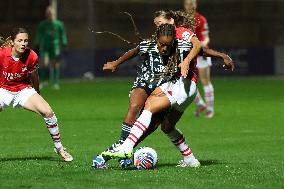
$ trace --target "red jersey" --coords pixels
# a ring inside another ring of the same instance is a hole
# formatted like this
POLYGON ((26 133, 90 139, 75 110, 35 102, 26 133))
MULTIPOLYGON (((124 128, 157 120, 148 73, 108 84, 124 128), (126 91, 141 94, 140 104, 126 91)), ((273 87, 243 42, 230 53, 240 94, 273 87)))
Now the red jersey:
POLYGON ((17 59, 13 58, 11 53, 12 49, 13 48, 3 48, 1 49, 0 50, 0 88, 2 88, 12 92, 17 92, 27 87, 31 87, 30 81, 28 75, 36 69, 37 69, 38 56, 37 55, 32 49, 26 49, 21 58, 17 60, 17 59))
POLYGON ((208 25, 207 20, 204 16, 197 12, 195 12, 195 19, 196 23, 195 32, 197 37, 201 42, 205 40, 205 35, 208 35, 209 31, 209 29, 208 25))
MULTIPOLYGON (((196 36, 195 35, 190 29, 182 27, 178 27, 177 29, 176 27, 176 38, 181 40, 190 41, 192 37, 196 36)), ((196 84, 197 80, 197 70, 196 66, 197 62, 197 58, 194 58, 192 61, 194 62, 190 64, 189 73, 187 77, 189 79, 195 82, 196 84)))
POLYGON ((176 37, 177 39, 186 40, 190 41, 193 36, 195 36, 195 35, 190 29, 182 27, 177 27, 176 30, 176 37))

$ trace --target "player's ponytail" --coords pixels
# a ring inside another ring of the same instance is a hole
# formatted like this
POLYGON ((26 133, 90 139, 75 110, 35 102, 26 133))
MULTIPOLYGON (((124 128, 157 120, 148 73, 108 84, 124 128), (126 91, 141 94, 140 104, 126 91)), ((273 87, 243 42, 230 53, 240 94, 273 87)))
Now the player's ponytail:
POLYGON ((196 23, 197 23, 195 19, 193 10, 191 11, 186 12, 182 11, 175 11, 173 15, 175 16, 173 16, 175 23, 176 27, 184 27, 189 29, 194 32, 195 32, 196 23))
POLYGON ((12 47, 12 40, 10 35, 9 37, 5 39, 2 37, 0 37, 0 48, 3 48, 12 47))
POLYGON ((126 43, 130 45, 136 45, 142 41, 146 39, 144 39, 142 38, 138 29, 132 15, 130 13, 126 12, 121 12, 121 13, 126 15, 129 16, 134 30, 136 38, 140 41, 136 42, 132 42, 126 39, 120 35, 116 33, 109 31, 101 31, 99 32, 95 31, 89 27, 89 31, 96 34, 109 34, 116 37, 126 43))

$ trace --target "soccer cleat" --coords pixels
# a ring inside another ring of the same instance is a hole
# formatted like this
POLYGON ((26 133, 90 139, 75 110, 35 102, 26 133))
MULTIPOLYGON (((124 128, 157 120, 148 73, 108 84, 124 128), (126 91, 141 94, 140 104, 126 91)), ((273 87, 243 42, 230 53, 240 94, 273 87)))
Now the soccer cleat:
POLYGON ((73 158, 70 153, 67 152, 66 148, 62 148, 64 147, 57 149, 58 148, 54 148, 55 153, 56 153, 60 156, 61 156, 64 161, 68 162, 73 161, 73 158))
POLYGON ((93 159, 92 166, 94 169, 106 169, 107 167, 106 161, 105 160, 103 156, 102 155, 98 155, 93 159))
POLYGON ((195 158, 190 161, 186 161, 182 160, 179 161, 177 166, 175 167, 190 167, 197 168, 201 166, 200 162, 195 158))
POLYGON ((212 111, 207 111, 205 117, 208 118, 213 118, 214 116, 214 112, 212 111))
POLYGON ((118 160, 120 164, 123 169, 130 167, 133 163, 134 162, 130 159, 124 158, 122 159, 120 159, 118 160))
POLYGON ((110 158, 121 158, 121 159, 125 158, 130 159, 132 157, 133 153, 133 151, 132 150, 128 152, 127 152, 123 150, 113 149, 115 150, 111 150, 102 152, 102 155, 110 158))
POLYGON ((114 143, 107 149, 104 151, 108 151, 113 150, 117 148, 123 144, 125 142, 122 140, 118 140, 118 141, 114 143))
POLYGON ((110 151, 112 151, 116 149, 120 146, 121 146, 121 143, 122 145, 124 141, 120 140, 114 143, 108 148, 103 152, 101 154, 105 161, 107 161, 111 159, 112 159, 114 158, 108 155, 106 155, 104 154, 110 151))
POLYGON ((194 115, 197 117, 199 117, 201 113, 205 111, 206 110, 206 106, 204 105, 197 105, 194 115))

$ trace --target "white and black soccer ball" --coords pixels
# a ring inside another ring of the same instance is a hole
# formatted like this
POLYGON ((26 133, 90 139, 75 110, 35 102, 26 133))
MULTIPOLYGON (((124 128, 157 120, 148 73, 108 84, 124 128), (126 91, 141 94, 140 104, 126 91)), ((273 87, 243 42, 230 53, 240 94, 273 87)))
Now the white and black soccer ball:
POLYGON ((157 152, 153 149, 149 147, 141 147, 135 151, 134 156, 134 165, 135 165, 137 169, 152 169, 156 166, 158 159, 157 152))

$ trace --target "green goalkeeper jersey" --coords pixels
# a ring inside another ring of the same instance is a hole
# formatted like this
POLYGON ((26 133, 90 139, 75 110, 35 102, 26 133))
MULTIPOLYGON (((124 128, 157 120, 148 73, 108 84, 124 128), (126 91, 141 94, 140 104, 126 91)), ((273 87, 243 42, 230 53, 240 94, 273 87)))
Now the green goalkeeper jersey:
POLYGON ((50 20, 45 20, 41 22, 40 22, 37 33, 36 40, 37 45, 39 45, 40 51, 46 52, 47 51, 55 51, 59 53, 61 44, 62 45, 67 45, 67 39, 65 31, 64 25, 61 21, 57 20, 49 21, 50 20))

